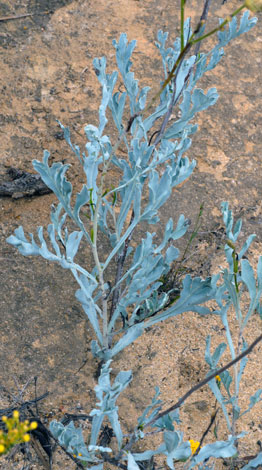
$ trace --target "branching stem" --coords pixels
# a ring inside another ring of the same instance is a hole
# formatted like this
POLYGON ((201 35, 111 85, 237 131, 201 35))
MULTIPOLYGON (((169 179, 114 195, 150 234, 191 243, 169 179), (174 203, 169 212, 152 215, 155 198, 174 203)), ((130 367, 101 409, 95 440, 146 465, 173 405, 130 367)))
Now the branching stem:
POLYGON ((245 4, 243 4, 230 15, 228 15, 226 19, 216 28, 215 28, 209 32, 202 36, 193 40, 193 37, 191 43, 191 44, 195 44, 210 36, 219 31, 223 30, 223 29, 227 23, 228 24, 232 19, 235 16, 241 11, 245 8, 246 8, 245 4))
MULTIPOLYGON (((239 8, 235 10, 232 14, 227 16, 226 18, 220 25, 204 35, 194 39, 197 34, 205 22, 205 20, 200 20, 195 30, 192 34, 187 43, 181 51, 178 58, 165 81, 159 91, 154 95, 152 99, 148 105, 145 109, 144 112, 149 110, 155 102, 160 96, 166 87, 171 81, 174 77, 180 62, 181 62, 189 51, 192 46, 193 45, 198 43, 217 32, 223 30, 224 26, 230 22, 232 18, 245 8, 247 7, 243 3, 239 8)), ((133 115, 130 120, 134 120, 133 115)))
POLYGON ((231 367, 238 362, 244 357, 250 353, 254 348, 262 339, 262 333, 254 341, 246 350, 239 355, 233 360, 228 363, 224 366, 214 372, 200 382, 194 386, 187 392, 173 405, 164 411, 160 413, 145 425, 144 428, 150 426, 162 417, 168 414, 181 406, 185 401, 188 397, 201 388, 218 375, 219 375, 226 370, 231 367))
MULTIPOLYGON (((98 224, 99 212, 102 201, 104 190, 104 180, 110 165, 112 159, 114 154, 114 148, 111 154, 107 161, 104 161, 100 184, 98 190, 97 199, 94 212, 93 225, 92 251, 94 259, 98 274, 99 282, 102 293, 102 301, 103 323, 102 329, 103 333, 103 347, 107 350, 109 346, 108 337, 108 304, 105 285, 104 277, 103 272, 103 268, 99 259, 98 251, 97 246, 97 240, 98 224)), ((120 143, 121 135, 117 142, 118 146, 120 143)))

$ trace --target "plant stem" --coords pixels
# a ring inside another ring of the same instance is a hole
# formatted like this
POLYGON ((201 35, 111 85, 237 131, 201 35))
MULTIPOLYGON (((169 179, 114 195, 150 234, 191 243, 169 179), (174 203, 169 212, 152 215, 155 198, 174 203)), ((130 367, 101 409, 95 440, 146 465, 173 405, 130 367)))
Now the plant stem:
POLYGON ((212 35, 217 32, 221 30, 223 30, 224 26, 231 21, 234 16, 235 16, 241 11, 245 8, 246 8, 245 4, 243 4, 224 20, 218 27, 214 29, 202 36, 198 38, 191 41, 191 44, 195 44, 212 35))
MULTIPOLYGON (((134 232, 131 232, 125 242, 125 244, 121 254, 118 256, 117 265, 117 271, 115 281, 115 286, 117 285, 122 276, 123 272, 123 268, 127 252, 128 247, 130 243, 133 233, 134 232)), ((113 293, 111 309, 110 314, 110 319, 111 319, 118 302, 119 298, 120 290, 121 286, 120 283, 116 289, 115 289, 113 293)), ((134 211, 133 209, 129 225, 129 227, 132 223, 134 218, 134 211)))
POLYGON ((184 48, 180 53, 178 58, 175 63, 168 76, 164 82, 160 89, 153 97, 151 101, 145 109, 144 111, 148 111, 152 106, 154 103, 160 96, 164 90, 174 77, 174 75, 176 71, 178 66, 184 57, 191 47, 192 43, 189 41, 184 48))
POLYGON ((197 216, 196 222, 189 240, 186 246, 183 254, 180 261, 178 262, 178 266, 173 275, 172 274, 173 279, 175 279, 177 275, 179 270, 179 265, 180 267, 182 263, 185 262, 186 255, 194 239, 197 235, 199 231, 199 229, 201 225, 201 219, 203 212, 204 205, 205 204, 201 203, 198 215, 197 216))
MULTIPOLYGON (((235 414, 234 410, 236 405, 237 405, 238 395, 237 379, 238 373, 238 363, 233 364, 234 385, 235 390, 234 397, 235 401, 236 399, 236 403, 232 403, 232 416, 231 425, 229 421, 228 426, 232 435, 235 435, 235 414)), ((228 322, 227 315, 225 315, 222 321, 226 332, 226 336, 232 359, 233 361, 237 356, 238 358, 238 351, 237 354, 236 354, 228 322)), ((228 419, 228 417, 224 416, 228 419)))
MULTIPOLYGON (((166 87, 174 77, 176 71, 179 64, 183 59, 192 46, 193 45, 212 35, 222 29, 223 29, 226 24, 235 16, 242 10, 245 8, 245 4, 243 4, 230 15, 228 15, 226 19, 216 28, 212 30, 208 33, 196 39, 193 39, 203 25, 205 20, 200 20, 195 30, 192 34, 189 40, 180 53, 178 58, 169 74, 167 78, 158 92, 153 97, 151 101, 148 105, 144 110, 144 112, 149 110, 157 99, 158 99, 166 87)), ((135 116, 136 118, 141 112, 135 116)), ((133 117, 133 121, 134 120, 133 116, 130 120, 131 121, 133 117)), ((131 128, 128 125, 127 128, 131 128)))
POLYGON ((98 211, 101 201, 101 193, 97 200, 93 223, 93 239, 92 250, 95 263, 96 267, 98 271, 99 283, 101 288, 102 294, 102 301, 103 323, 103 347, 108 349, 108 342, 107 327, 108 321, 107 306, 106 293, 105 284, 104 280, 102 267, 99 258, 97 248, 97 241, 98 215, 98 211))
POLYGON ((113 150, 111 154, 106 162, 104 162, 103 170, 100 183, 98 190, 97 196, 97 200, 95 206, 93 222, 93 230, 92 251, 95 263, 98 273, 99 282, 102 293, 102 300, 103 324, 102 328, 103 334, 103 347, 107 350, 109 346, 108 337, 108 323, 107 298, 102 266, 99 259, 97 247, 97 239, 98 225, 99 211, 103 196, 104 190, 104 182, 105 176, 107 172, 112 158, 114 154, 113 150))
MULTIPOLYGON (((239 386, 238 375, 240 368, 239 363, 238 363, 234 365, 234 371, 235 391, 235 401, 233 406, 238 406, 239 394, 239 386)), ((243 343, 243 336, 242 332, 241 325, 239 325, 240 327, 239 335, 238 336, 237 355, 239 355, 241 343, 243 343)), ((236 419, 234 414, 233 412, 232 419, 232 435, 235 435, 236 433, 236 419)))
POLYGON ((187 0, 181 0, 181 20, 180 24, 181 46, 181 52, 184 48, 184 8, 186 1, 187 0))
POLYGON ((262 340, 262 334, 259 335, 247 349, 233 360, 226 364, 226 365, 215 371, 207 377, 200 382, 194 386, 179 399, 178 402, 173 405, 164 411, 155 416, 152 420, 145 424, 144 428, 150 426, 162 417, 168 414, 181 406, 184 401, 195 392, 201 388, 218 375, 219 375, 226 370, 231 367, 251 352, 256 345, 262 340))
POLYGON ((239 289, 237 280, 238 268, 238 260, 237 255, 235 249, 234 249, 232 253, 233 263, 233 267, 234 279, 235 287, 237 295, 239 294, 239 289))
MULTIPOLYGON (((168 110, 165 115, 160 129, 159 131, 156 131, 156 138, 154 142, 155 147, 159 143, 164 133, 166 127, 168 123, 174 107, 177 103, 180 98, 191 75, 195 64, 193 64, 188 73, 184 81, 184 84, 180 91, 176 97, 176 82, 174 78, 174 85, 173 94, 168 110)), ((204 6, 199 22, 206 21, 208 14, 210 4, 212 0, 205 0, 204 6)), ((195 48, 194 55, 197 56, 199 52, 200 46, 198 42, 195 48)), ((182 64, 181 60, 176 72, 176 77, 182 64)), ((186 0, 185 0, 184 4, 185 6, 186 0)))

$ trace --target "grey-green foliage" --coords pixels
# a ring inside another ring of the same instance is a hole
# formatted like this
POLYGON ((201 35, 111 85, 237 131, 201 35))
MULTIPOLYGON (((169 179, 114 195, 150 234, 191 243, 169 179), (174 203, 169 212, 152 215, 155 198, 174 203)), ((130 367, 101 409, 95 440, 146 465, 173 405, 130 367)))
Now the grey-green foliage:
MULTIPOLYGON (((147 450, 141 453, 131 452, 125 452, 121 458, 128 460, 128 470, 138 470, 137 462, 147 461, 157 455, 165 455, 168 467, 173 470, 176 461, 187 461, 187 469, 191 469, 197 466, 201 469, 210 469, 215 467, 200 462, 207 462, 211 457, 220 458, 229 458, 237 455, 237 449, 235 442, 247 433, 232 434, 232 424, 228 410, 228 406, 232 407, 234 421, 236 421, 261 400, 262 389, 258 389, 250 398, 249 408, 241 412, 238 403, 238 388, 247 360, 245 356, 240 363, 235 376, 235 390, 231 391, 232 377, 228 370, 224 371, 220 376, 226 395, 215 379, 210 380, 209 385, 224 413, 230 434, 227 441, 219 441, 203 446, 196 457, 192 456, 189 442, 183 440, 183 433, 179 429, 181 422, 178 409, 158 419, 158 415, 162 408, 162 402, 159 398, 160 392, 157 386, 151 403, 138 419, 136 428, 133 435, 133 443, 146 438, 145 428, 150 424, 152 428, 163 432, 163 441, 156 450, 147 450)), ((90 444, 94 445, 93 449, 96 453, 109 452, 110 449, 104 450, 96 446, 100 430, 105 418, 109 419, 120 447, 123 441, 123 436, 116 406, 116 401, 120 393, 128 385, 132 378, 131 372, 120 372, 111 386, 110 377, 110 360, 103 367, 95 390, 99 401, 98 406, 90 413, 93 419, 90 444)), ((227 287, 227 283, 221 283, 216 291, 219 309, 214 311, 215 315, 220 315, 225 326, 228 345, 233 352, 232 359, 236 356, 230 330, 225 319, 225 311, 228 312, 229 306, 234 306, 234 299, 227 287), (225 303, 227 308, 223 309, 225 303)), ((67 444, 67 448, 73 448, 71 441, 67 442, 63 436, 72 435, 74 446, 74 453, 80 452, 87 463, 90 452, 88 447, 83 451, 83 441, 79 438, 79 447, 76 446, 75 433, 72 423, 66 427, 55 421, 52 425, 52 431, 63 445, 67 444)), ((227 347, 226 343, 219 344, 212 355, 211 350, 211 339, 208 335, 207 340, 205 358, 212 372, 218 368, 220 360, 227 347)), ((228 208, 228 204, 223 202, 222 207, 223 217, 226 223, 226 234, 230 234, 229 227, 233 220, 232 213, 228 208)), ((257 468, 261 463, 261 453, 244 468, 248 469, 257 468)), ((254 277, 253 272, 249 271, 250 279, 246 276, 245 285, 251 285, 251 298, 254 287, 250 281, 254 277)), ((233 286, 234 284, 234 273, 229 267, 228 272, 233 286)), ((262 280, 262 274, 258 273, 257 290, 262 280)), ((243 338, 242 352, 248 347, 243 338)), ((238 281, 240 285, 244 284, 239 273, 238 281)), ((93 463, 97 462, 98 457, 93 454, 94 458, 93 463)), ((100 466, 104 460, 100 458, 100 466)), ((228 249, 227 243, 224 250, 228 249)), ((233 242, 237 242, 236 236, 233 242)), ((236 226, 241 225, 239 221, 236 226)), ((222 272, 222 281, 224 273, 222 272)))
MULTIPOLYGON (((247 31, 255 22, 246 11, 241 20, 239 30, 230 25, 228 35, 219 36, 219 42, 209 53, 184 59, 174 83, 164 89, 160 98, 160 103, 149 117, 144 118, 140 113, 131 125, 131 140, 124 134, 123 113, 128 101, 132 114, 141 112, 145 108, 148 86, 139 91, 138 82, 131 71, 131 55, 135 46, 135 41, 128 43, 126 35, 122 34, 118 43, 114 40, 117 62, 126 91, 122 93, 114 91, 118 78, 118 71, 106 74, 106 58, 94 59, 94 67, 102 88, 102 99, 99 111, 99 126, 87 125, 85 129, 87 140, 85 152, 71 142, 69 129, 62 126, 66 140, 76 155, 84 171, 86 182, 72 204, 72 186, 65 176, 69 166, 60 162, 49 165, 49 153, 45 150, 43 161, 33 160, 34 167, 59 200, 57 208, 52 210, 51 223, 48 227, 49 244, 45 240, 42 226, 38 230, 38 243, 31 233, 28 241, 21 226, 7 239, 24 255, 40 255, 46 259, 60 263, 63 268, 71 270, 80 287, 76 294, 82 305, 97 336, 91 347, 94 355, 107 361, 142 334, 145 327, 190 309, 204 313, 209 311, 199 305, 214 296, 214 281, 186 278, 178 304, 143 324, 143 320, 150 318, 168 302, 168 295, 159 297, 154 294, 160 285, 159 278, 168 272, 171 264, 179 255, 178 250, 170 244, 172 240, 177 240, 187 231, 188 221, 181 215, 174 231, 172 218, 166 225, 162 243, 158 246, 153 243, 154 234, 148 233, 132 255, 130 246, 127 255, 127 264, 124 273, 112 290, 121 288, 122 293, 105 332, 101 331, 101 318, 103 314, 97 300, 102 297, 101 286, 97 279, 97 265, 91 271, 73 262, 83 237, 93 249, 92 228, 97 203, 97 223, 100 230, 110 241, 112 250, 101 264, 103 274, 110 263, 123 253, 124 244, 137 225, 143 220, 154 225, 159 219, 157 213, 170 196, 173 188, 190 176, 195 166, 195 161, 190 162, 184 154, 191 144, 190 135, 198 128, 190 124, 196 113, 214 104, 218 96, 214 88, 205 93, 194 86, 204 73, 215 67, 223 55, 223 46, 241 32, 247 31), (182 99, 180 105, 181 117, 167 128, 158 147, 149 144, 151 128, 157 120, 167 112, 174 88, 181 91, 182 99), (121 171, 121 176, 118 187, 106 190, 99 201, 98 169, 105 167, 109 161, 121 171), (109 136, 104 133, 107 122, 106 112, 109 107, 113 120, 127 149, 128 160, 121 159, 114 150, 109 136), (116 322, 121 316, 127 319, 127 309, 132 311, 129 320, 125 323, 127 331, 113 348, 104 350, 105 336, 112 337, 116 322), (64 228, 67 216, 71 217, 79 229, 70 233, 64 228), (141 207, 142 191, 149 190, 147 203, 141 207), (128 213, 133 209, 133 219, 127 228, 125 224, 128 213), (83 206, 89 212, 90 224, 83 214, 83 206), (191 70, 190 81, 184 86, 185 78, 191 70), (115 212, 115 205, 119 205, 119 214, 115 212), (142 317, 137 317, 141 307, 142 317), (114 220, 114 232, 110 227, 114 220)), ((179 53, 180 43, 177 39, 172 47, 166 48, 167 34, 160 31, 158 35, 158 45, 166 73, 171 69, 179 53)), ((189 28, 188 22, 184 28, 189 28)))
POLYGON ((113 451, 107 447, 90 445, 86 446, 85 442, 83 437, 81 428, 76 428, 73 422, 71 422, 66 426, 54 419, 50 424, 50 430, 53 435, 66 450, 74 455, 76 455, 78 459, 88 464, 92 464, 97 463, 97 465, 92 465, 92 470, 100 470, 103 468, 99 459, 96 454, 103 452, 110 453, 113 451))
POLYGON ((97 441, 102 424, 105 416, 109 419, 118 443, 120 449, 123 437, 121 428, 118 417, 118 408, 116 405, 116 401, 121 392, 127 387, 132 379, 132 375, 131 371, 122 371, 118 373, 112 386, 110 383, 110 373, 111 369, 109 367, 111 361, 109 361, 102 366, 101 372, 98 380, 98 384, 95 388, 96 396, 101 401, 97 403, 97 408, 92 410, 91 416, 93 416, 92 425, 92 431, 90 441, 90 445, 95 445, 97 441))
MULTIPOLYGON (((259 307, 259 304, 262 293, 262 256, 259 257, 256 276, 252 267, 248 259, 242 259, 255 236, 254 234, 249 236, 243 245, 239 250, 239 255, 236 251, 236 245, 242 224, 240 218, 234 226, 234 221, 232 213, 228 207, 228 203, 222 203, 222 213, 228 239, 225 248, 225 253, 228 263, 228 268, 223 269, 222 274, 222 282, 217 290, 216 300, 219 308, 214 313, 220 316, 226 335, 227 343, 220 343, 212 355, 210 351, 211 340, 210 336, 207 337, 205 358, 210 368, 211 372, 217 369, 218 364, 228 344, 232 360, 239 354, 245 351, 248 346, 244 338, 244 330, 250 318, 259 307), (234 306, 235 316, 234 333, 238 332, 237 344, 241 345, 241 349, 236 349, 232 335, 232 330, 229 325, 228 316, 231 306, 234 306), (248 309, 244 307, 245 315, 241 305, 242 296, 243 292, 248 292, 250 301, 248 309)), ((221 374, 222 388, 219 383, 214 378, 208 383, 222 409, 225 417, 229 432, 233 432, 236 421, 242 416, 252 409, 255 404, 261 401, 262 389, 258 389, 250 398, 250 402, 248 408, 241 412, 239 405, 239 392, 241 379, 248 360, 246 355, 240 362, 233 367, 233 373, 227 370, 221 374), (232 391, 232 382, 234 382, 234 388, 232 391)))
MULTIPOLYGON (((196 87, 198 80, 217 65, 223 56, 223 48, 234 38, 250 29, 257 19, 249 19, 247 11, 242 17, 238 28, 236 17, 229 24, 229 28, 218 33, 218 42, 211 51, 184 58, 175 77, 161 93, 159 103, 150 115, 143 117, 149 87, 140 88, 131 69, 131 57, 136 41, 128 42, 125 34, 121 35, 119 41, 113 41, 117 63, 125 91, 115 91, 119 72, 106 73, 106 58, 94 59, 94 66, 102 91, 98 127, 90 124, 85 127, 87 142, 83 152, 71 140, 69 129, 60 123, 65 139, 75 154, 86 178, 81 191, 72 199, 72 186, 66 176, 69 165, 58 162, 49 165, 49 152, 45 151, 43 161, 34 160, 32 165, 60 202, 51 210, 51 223, 47 229, 47 242, 42 227, 37 228, 37 242, 31 233, 27 238, 21 226, 6 240, 24 255, 39 255, 48 260, 57 262, 65 269, 70 269, 79 286, 76 294, 93 328, 96 338, 92 343, 92 354, 104 362, 95 392, 99 401, 91 413, 92 425, 90 446, 85 446, 81 431, 71 423, 66 427, 54 420, 51 424, 52 433, 68 451, 75 454, 94 469, 103 470, 103 455, 112 450, 98 445, 100 431, 105 418, 110 421, 120 450, 118 459, 128 459, 128 470, 138 470, 137 461, 147 460, 158 454, 165 455, 169 467, 173 470, 175 461, 188 459, 192 455, 189 442, 183 440, 183 433, 176 427, 180 424, 178 410, 156 419, 163 404, 158 399, 159 390, 139 420, 133 435, 133 443, 144 437, 144 429, 154 417, 153 429, 163 432, 163 443, 155 450, 149 450, 138 454, 123 447, 123 436, 116 400, 132 379, 132 372, 120 372, 111 386, 109 360, 143 334, 145 328, 184 312, 194 311, 205 316, 213 312, 203 304, 215 298, 223 323, 227 329, 226 313, 231 303, 239 310, 239 302, 232 285, 233 275, 232 249, 228 245, 226 253, 230 270, 224 270, 224 286, 217 287, 218 275, 205 279, 185 277, 178 300, 167 308, 169 292, 160 295, 161 277, 168 274, 171 264, 180 255, 173 242, 185 234, 189 224, 184 215, 179 215, 175 229, 171 218, 163 229, 163 238, 159 245, 154 240, 155 233, 148 232, 135 249, 128 245, 130 237, 139 223, 157 224, 159 211, 172 194, 172 190, 191 175, 196 164, 194 160, 190 162, 185 153, 191 145, 190 135, 196 133, 197 127, 192 121, 197 113, 215 104, 218 97, 215 87, 206 92, 196 87), (153 126, 167 113, 174 93, 180 109, 180 117, 166 127, 157 146, 150 140, 153 126), (85 239, 95 257, 92 268, 80 266, 75 260, 80 245, 85 239), (98 172, 107 173, 110 165, 115 167, 121 175, 117 187, 102 187, 98 172), (115 285, 111 286, 106 271, 110 263, 118 263, 121 272, 115 285), (115 145, 106 133, 109 110, 119 135, 115 145), (96 235, 97 228, 113 248, 107 253, 99 253, 96 235), (105 313, 108 303, 117 291, 118 297, 110 319, 105 313), (130 133, 125 131, 124 112, 129 107, 132 118, 130 133), (126 146, 127 159, 120 158, 118 151, 120 141, 126 146), (65 224, 69 215, 77 229, 70 233, 65 224), (123 328, 118 327, 120 318, 124 319, 123 328), (119 265, 124 252, 125 266, 119 265), (125 223, 132 212, 130 223, 125 223)), ((189 469, 212 457, 232 457, 236 452, 235 442, 240 436, 236 436, 204 446, 196 456, 189 461, 189 469)), ((243 321, 243 326, 259 304, 261 289, 261 260, 258 267, 258 287, 249 262, 242 260, 242 280, 249 290, 251 300, 250 309, 243 321)), ((179 56, 181 45, 178 38, 171 47, 166 48, 167 34, 159 30, 157 46, 161 54, 165 79, 179 56)), ((223 212, 228 238, 235 243, 241 227, 240 223, 233 229, 231 212, 225 204, 223 212)), ((208 346, 206 356, 211 369, 216 366, 224 349, 223 344, 212 356, 208 346)), ((230 377, 228 373, 221 376, 230 400, 230 377)), ((242 248, 238 258, 242 258, 252 240, 252 236, 242 248)), ((184 27, 185 38, 190 36, 190 21, 186 20, 184 27)), ((260 395, 251 396, 250 408, 258 400, 260 395)), ((229 334, 227 338, 233 351, 232 339, 229 334)), ((242 362, 240 378, 246 362, 242 362)), ((224 406, 224 399, 219 397, 219 402, 224 406)), ((205 462, 200 468, 208 468, 205 462)), ((238 272, 236 279, 240 282, 238 272)))

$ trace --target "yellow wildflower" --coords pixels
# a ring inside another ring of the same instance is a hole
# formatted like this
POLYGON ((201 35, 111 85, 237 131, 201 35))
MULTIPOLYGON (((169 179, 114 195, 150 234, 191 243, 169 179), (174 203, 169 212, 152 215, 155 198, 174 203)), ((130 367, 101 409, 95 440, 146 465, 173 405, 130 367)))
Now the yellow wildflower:
POLYGON ((3 454, 5 451, 5 446, 2 444, 0 444, 0 454, 3 454))
POLYGON ((13 413, 13 417, 16 419, 18 419, 20 415, 19 416, 19 411, 17 410, 16 409, 13 413))
POLYGON ((253 12, 257 12, 262 11, 262 0, 245 0, 245 7, 252 11, 253 12))
POLYGON ((190 439, 189 441, 191 448, 192 454, 193 454, 198 450, 200 443, 201 442, 195 441, 190 439))
POLYGON ((216 375, 215 378, 217 382, 221 382, 221 379, 219 375, 216 375))
POLYGON ((28 432, 37 428, 37 422, 34 421, 30 423, 27 419, 23 422, 19 422, 19 411, 15 410, 12 417, 8 418, 5 416, 2 417, 2 420, 5 424, 6 431, 0 431, 0 455, 5 454, 15 445, 24 442, 30 442, 30 436, 28 432))
POLYGON ((35 430, 36 429, 38 425, 36 421, 34 421, 30 423, 30 430, 35 430))

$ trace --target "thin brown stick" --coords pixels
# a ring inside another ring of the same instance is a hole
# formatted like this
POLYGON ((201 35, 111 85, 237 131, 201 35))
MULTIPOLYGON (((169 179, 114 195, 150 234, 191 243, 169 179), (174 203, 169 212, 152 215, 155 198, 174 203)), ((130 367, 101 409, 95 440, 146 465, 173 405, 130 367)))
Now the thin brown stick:
POLYGON ((210 421, 205 431, 204 431, 199 443, 199 446, 195 453, 194 452, 194 457, 198 454, 200 450, 205 438, 209 432, 213 424, 214 423, 219 409, 217 408, 213 414, 212 413, 210 421))
POLYGON ((2 22, 7 21, 19 19, 27 17, 38 16, 46 15, 52 13, 49 11, 45 11, 47 12, 33 13, 23 14, 19 15, 3 17, 0 17, 0 21, 2 22))
POLYGON ((244 357, 250 353, 253 349, 262 339, 262 333, 254 341, 244 352, 239 355, 233 360, 226 364, 226 365, 215 371, 199 383, 194 386, 187 392, 173 405, 166 410, 160 413, 153 419, 146 424, 145 424, 144 428, 150 426, 154 423, 159 419, 173 411, 178 408, 184 403, 186 399, 209 382, 211 380, 232 366, 239 361, 244 357))
MULTIPOLYGON (((23 402, 20 406, 12 406, 8 408, 0 409, 0 417, 4 415, 11 417, 13 412, 13 411, 17 410, 20 412, 27 408, 31 405, 35 405, 37 401, 38 402, 42 400, 47 396, 49 395, 49 392, 45 392, 45 393, 38 397, 32 400, 23 402)), ((14 398, 12 397, 14 396, 10 395, 12 399, 14 398)), ((13 401, 17 403, 17 400, 15 400, 13 401)), ((1 427, 1 422, 0 424, 0 429, 1 427)))

